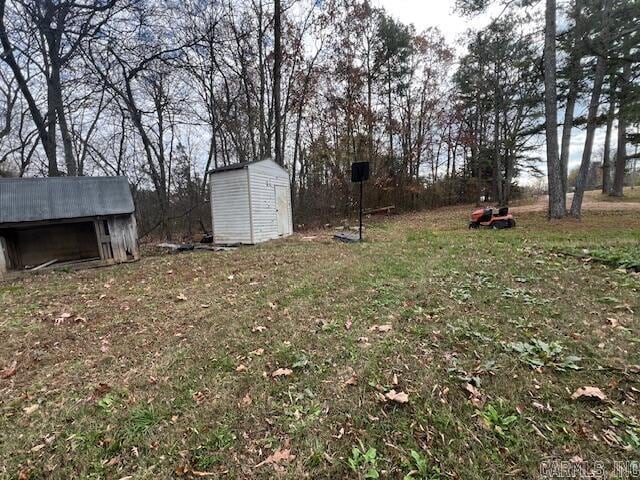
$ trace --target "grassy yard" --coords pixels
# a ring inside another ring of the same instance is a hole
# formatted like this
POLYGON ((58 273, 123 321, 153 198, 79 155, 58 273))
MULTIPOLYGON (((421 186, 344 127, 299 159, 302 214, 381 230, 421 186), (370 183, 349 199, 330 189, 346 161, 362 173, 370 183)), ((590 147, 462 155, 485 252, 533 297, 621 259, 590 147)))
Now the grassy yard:
POLYGON ((640 276, 590 258, 594 248, 612 258, 637 256, 640 230, 639 211, 587 212, 582 222, 547 223, 542 213, 521 214, 515 230, 470 231, 465 227, 469 208, 451 208, 377 221, 370 226, 364 245, 341 245, 322 232, 228 252, 147 256, 139 263, 79 272, 53 272, 0 285, 0 401, 0 478, 102 478, 117 479, 200 478, 392 478, 437 479, 536 478, 542 460, 605 461, 640 460, 640 276), (577 388, 596 386, 607 398, 571 398, 577 388))

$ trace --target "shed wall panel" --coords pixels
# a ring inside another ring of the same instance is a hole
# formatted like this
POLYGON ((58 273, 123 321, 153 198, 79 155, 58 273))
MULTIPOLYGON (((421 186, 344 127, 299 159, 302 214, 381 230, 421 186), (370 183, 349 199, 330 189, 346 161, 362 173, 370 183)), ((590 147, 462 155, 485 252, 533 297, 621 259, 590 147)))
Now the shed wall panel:
POLYGON ((4 237, 0 236, 0 278, 4 276, 8 269, 9 264, 8 259, 8 254, 6 242, 4 237))
POLYGON ((213 236, 215 243, 253 243, 251 232, 251 216, 250 211, 247 169, 241 169, 221 172, 210 175, 213 236))
POLYGON ((286 187, 289 192, 289 231, 284 235, 290 235, 292 231, 292 222, 289 178, 288 173, 272 161, 255 162, 248 167, 250 180, 253 227, 253 234, 254 242, 258 243, 279 237, 278 232, 276 209, 276 186, 286 187))

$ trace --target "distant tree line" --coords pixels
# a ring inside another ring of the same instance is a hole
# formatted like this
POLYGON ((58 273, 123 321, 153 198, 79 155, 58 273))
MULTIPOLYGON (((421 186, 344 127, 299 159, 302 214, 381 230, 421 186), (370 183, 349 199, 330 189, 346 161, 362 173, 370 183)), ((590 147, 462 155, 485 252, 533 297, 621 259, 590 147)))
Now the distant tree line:
POLYGON ((565 216, 572 126, 586 129, 586 143, 570 212, 579 216, 594 151, 602 151, 603 189, 614 195, 622 195, 625 173, 638 154, 628 145, 638 144, 639 103, 639 2, 635 0, 570 0, 557 7, 554 1, 458 0, 459 11, 472 16, 496 3, 504 8, 485 28, 466 33, 466 50, 460 58, 436 28, 418 31, 364 0, 227 0, 223 2, 135 0, 0 0, 0 175, 127 175, 132 183, 144 232, 164 236, 179 233, 194 234, 208 228, 207 170, 232 163, 272 157, 290 171, 296 223, 316 223, 352 213, 356 191, 350 182, 349 169, 353 161, 371 160, 373 174, 366 192, 369 206, 393 205, 402 210, 485 199, 505 205, 518 194, 518 174, 545 175, 536 152, 545 144, 551 217, 565 216), (606 129, 604 148, 593 149, 597 127, 606 129), (556 29, 556 16, 563 19, 561 31, 556 29))

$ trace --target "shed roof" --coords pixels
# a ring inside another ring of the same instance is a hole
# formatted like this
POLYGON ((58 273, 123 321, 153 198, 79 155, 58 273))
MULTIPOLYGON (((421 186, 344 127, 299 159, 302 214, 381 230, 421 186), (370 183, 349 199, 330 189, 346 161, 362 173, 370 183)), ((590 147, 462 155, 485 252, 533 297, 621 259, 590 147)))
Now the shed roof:
POLYGON ((260 163, 258 162, 268 161, 272 162, 277 165, 281 168, 286 171, 282 166, 278 165, 275 161, 270 158, 263 158, 265 159, 247 161, 243 162, 236 163, 220 167, 209 170, 208 173, 213 174, 221 172, 243 169, 253 164, 260 163))
POLYGON ((50 178, 10 178, 0 179, 0 224, 97 216, 103 216, 134 213, 135 209, 127 177, 52 177, 50 178))

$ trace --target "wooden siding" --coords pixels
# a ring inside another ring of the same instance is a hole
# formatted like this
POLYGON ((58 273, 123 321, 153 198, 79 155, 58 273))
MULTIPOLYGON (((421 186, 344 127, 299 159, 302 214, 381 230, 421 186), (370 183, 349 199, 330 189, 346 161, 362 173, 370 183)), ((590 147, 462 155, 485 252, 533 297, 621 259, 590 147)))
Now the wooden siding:
POLYGON ((210 178, 211 193, 212 222, 214 242, 220 244, 253 243, 251 232, 251 214, 249 206, 249 197, 247 169, 238 169, 212 174, 210 178))
POLYGON ((292 234, 292 218, 291 209, 290 186, 288 173, 271 160, 266 160, 248 165, 250 184, 250 194, 252 210, 253 238, 254 243, 258 243, 279 237, 278 230, 276 208, 276 186, 285 187, 289 193, 288 206, 289 206, 288 223, 289 228, 284 236, 292 234))
POLYGON ((109 235, 111 242, 111 248, 113 259, 116 263, 139 259, 139 250, 137 234, 137 226, 134 214, 126 216, 109 217, 108 222, 109 235))
POLYGON ((8 269, 8 254, 6 242, 4 237, 0 237, 0 278, 4 276, 8 269))

